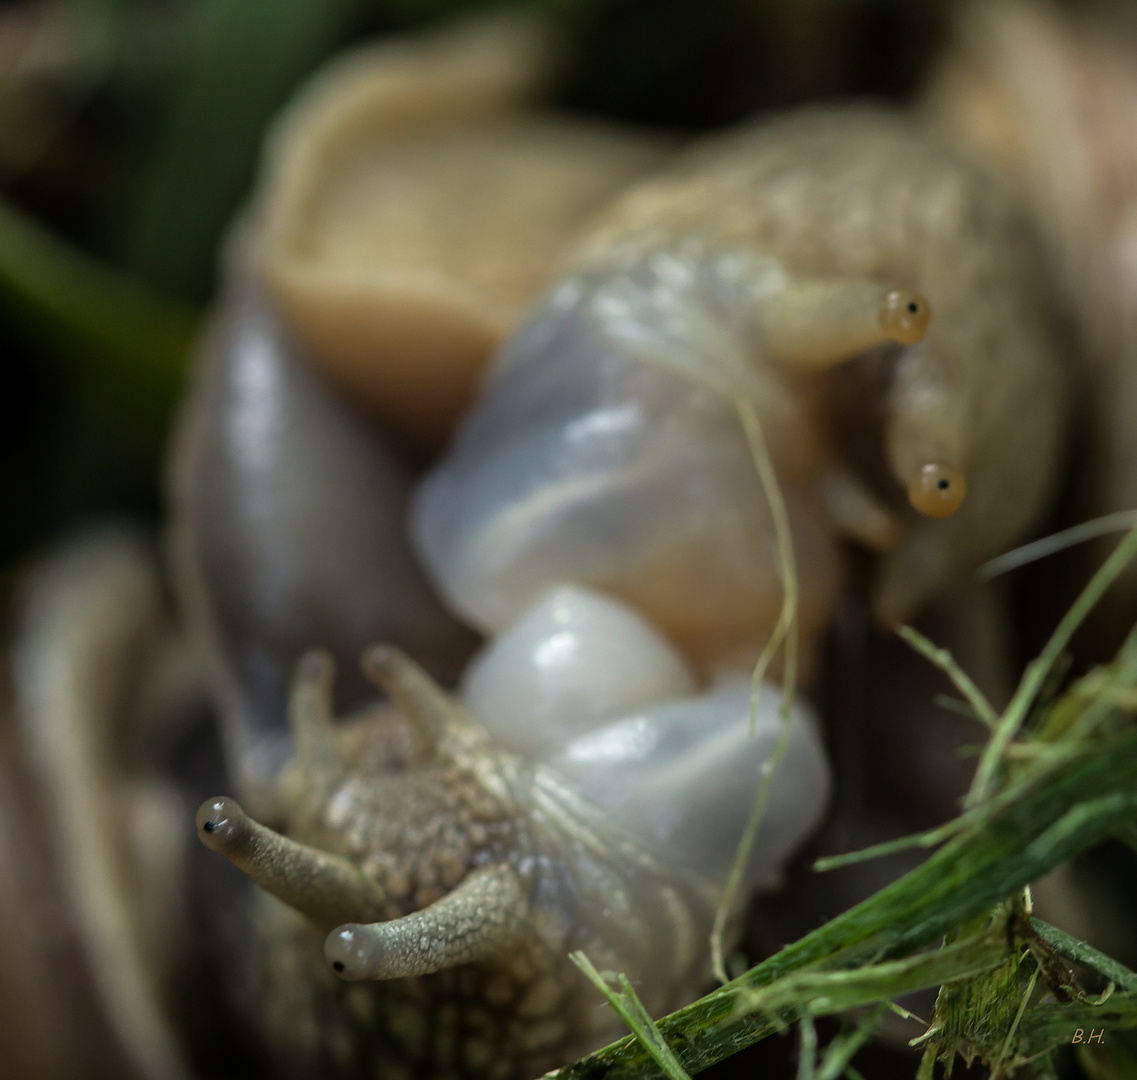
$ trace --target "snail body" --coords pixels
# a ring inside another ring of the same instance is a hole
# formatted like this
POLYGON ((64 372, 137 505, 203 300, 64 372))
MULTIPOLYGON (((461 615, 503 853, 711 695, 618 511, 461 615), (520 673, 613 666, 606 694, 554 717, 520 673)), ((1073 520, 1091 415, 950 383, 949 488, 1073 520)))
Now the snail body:
POLYGON ((712 140, 679 164, 635 185, 605 211, 568 262, 569 272, 501 353, 451 452, 417 496, 414 522, 418 547, 448 602, 479 626, 496 629, 554 579, 593 583, 629 600, 703 661, 713 664, 760 648, 772 630, 782 602, 769 519, 733 406, 748 399, 760 419, 785 496, 801 569, 801 627, 807 643, 828 623, 841 588, 839 537, 849 536, 884 553, 875 588, 875 610, 886 623, 906 618, 980 562, 1014 541, 1045 506, 1061 446, 1063 372, 1047 330, 1047 295, 1029 228, 1004 190, 899 117, 867 110, 809 111, 712 140))
MULTIPOLYGON (((229 798, 208 800, 199 817, 199 837, 273 895, 257 898, 243 945, 260 991, 252 1019, 277 1060, 300 1073, 349 1073, 365 1064, 471 1075, 531 1076, 617 1036, 619 1028, 567 956, 578 947, 600 966, 628 972, 655 1013, 695 997, 709 976, 708 942, 718 888, 725 878, 763 765, 781 733, 777 688, 764 688, 756 736, 750 737, 750 680, 742 677, 702 690, 689 662, 639 614, 616 600, 571 587, 554 588, 477 656, 454 700, 399 652, 371 653, 369 673, 391 700, 334 725, 332 666, 384 632, 429 658, 436 671, 461 653, 469 638, 432 597, 399 533, 409 487, 378 433, 312 371, 237 259, 232 305, 208 343, 209 359, 186 415, 175 474, 178 497, 174 544, 186 611, 221 707, 229 772, 252 817, 229 798), (300 660, 286 707, 276 705, 280 675, 297 656, 302 634, 334 649, 300 660), (246 418, 253 407, 261 418, 254 448, 246 418), (559 651, 566 661, 555 676, 548 658, 559 651), (320 479, 335 457, 335 484, 320 479), (678 943, 661 956, 658 940, 678 943)), ((747 881, 748 888, 769 887, 825 811, 830 783, 825 753, 808 709, 800 704, 747 881)), ((335 696, 351 709, 367 699, 355 688, 335 696)))
MULTIPOLYGON (((570 776, 507 751, 403 654, 386 647, 369 650, 364 667, 387 691, 392 704, 333 726, 330 658, 312 652, 299 664, 289 706, 295 756, 281 777, 280 805, 287 808, 281 834, 256 823, 230 798, 209 799, 197 814, 200 838, 294 910, 266 903, 258 924, 266 987, 261 1020, 278 1054, 300 1074, 394 1067, 471 1076, 533 1076, 601 1043, 618 1032, 609 1013, 597 1010, 594 991, 569 962, 568 953, 581 948, 597 964, 624 971, 635 981, 648 1008, 658 1014, 697 993, 708 974, 707 944, 716 890, 680 857, 684 843, 658 844, 580 795, 570 776)), ((821 811, 829 778, 815 734, 794 740, 810 807, 796 826, 799 837, 821 811)), ((753 783, 762 757, 744 746, 753 783)), ((787 778, 782 792, 802 786, 787 778)))
MULTIPOLYGON (((202 350, 203 361, 183 418, 171 472, 173 561, 184 614, 210 675, 221 711, 229 768, 247 798, 260 802, 290 751, 284 719, 292 666, 317 641, 346 668, 372 640, 397 640, 440 678, 453 679, 476 642, 437 602, 403 536, 402 517, 411 493, 411 474, 368 420, 354 412, 316 375, 248 269, 245 245, 233 244, 230 294, 202 350)), ((349 676, 340 683, 341 705, 358 705, 374 693, 362 678, 349 676)))

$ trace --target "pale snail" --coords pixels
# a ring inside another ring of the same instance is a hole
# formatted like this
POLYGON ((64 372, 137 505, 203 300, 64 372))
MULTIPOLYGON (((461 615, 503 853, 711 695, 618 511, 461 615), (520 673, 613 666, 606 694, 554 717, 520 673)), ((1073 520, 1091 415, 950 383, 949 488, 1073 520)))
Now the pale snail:
MULTIPOLYGON (((776 688, 766 689, 757 740, 746 739, 750 693, 746 664, 768 636, 782 601, 766 504, 729 401, 742 397, 756 408, 788 503, 802 581, 801 628, 807 657, 843 592, 841 535, 887 552, 876 598, 883 618, 910 614, 1029 526, 1044 505, 1060 447, 1063 375, 1046 330, 1046 297, 1028 230, 1003 192, 893 115, 854 110, 798 114, 702 147, 626 192, 587 230, 557 283, 501 353, 458 442, 419 492, 413 534, 451 610, 498 638, 464 680, 465 710, 395 649, 369 650, 368 668, 393 701, 333 728, 331 662, 318 652, 300 660, 290 698, 291 744, 283 736, 279 688, 307 630, 273 641, 257 608, 260 588, 290 616, 328 580, 357 621, 324 623, 342 670, 373 637, 437 633, 451 664, 469 650, 469 638, 430 595, 396 529, 366 528, 394 539, 395 579, 424 601, 426 616, 382 609, 383 582, 354 589, 345 568, 385 559, 353 525, 405 514, 406 478, 371 487, 377 469, 398 471, 373 430, 305 368, 292 333, 320 352, 309 293, 260 250, 279 316, 248 269, 236 268, 234 330, 213 342, 215 375, 202 377, 176 471, 176 543, 186 608, 226 716, 231 769, 261 826, 227 797, 207 800, 197 818, 202 839, 303 915, 264 900, 254 949, 264 974, 261 1025, 285 1067, 351 1070, 364 1064, 439 1074, 530 1075, 617 1032, 566 955, 579 946, 600 965, 629 972, 653 1013, 694 996, 704 981, 713 902, 774 736, 776 688), (320 498, 331 508, 308 537, 305 512, 270 518, 297 534, 282 580, 262 557, 281 536, 261 537, 259 490, 290 504, 320 498), (579 620, 620 645, 597 648, 599 667, 567 666, 577 696, 558 702, 547 670, 579 620), (346 438, 383 466, 317 470, 327 445, 346 438), (250 598, 228 609, 221 558, 250 567, 250 598), (206 492, 243 468, 254 486, 203 514, 206 492), (963 506, 950 521, 903 517, 895 493, 936 518, 963 506), (602 662, 643 683, 632 693, 610 682, 602 662), (301 383, 314 406, 278 414, 301 383), (644 645, 635 664, 620 661, 631 639, 644 645), (263 421, 256 444, 246 440, 250 413, 263 421)), ((767 884, 825 810, 829 770, 807 708, 800 705, 749 885, 767 884)))
POLYGON ((628 598, 706 664, 756 652, 768 637, 780 611, 781 588, 771 554, 769 516, 730 398, 753 400, 782 483, 802 567, 800 625, 806 643, 828 624, 840 588, 840 534, 883 552, 873 603, 885 625, 907 618, 1030 527, 1046 503, 1061 448, 1064 373, 1048 330, 1047 289, 1028 227, 1008 195, 897 116, 854 110, 803 113, 712 140, 672 168, 635 186, 608 210, 572 261, 573 270, 500 355, 477 407, 418 497, 414 523, 421 552, 450 603, 481 628, 497 629, 551 579, 570 573, 628 598), (896 508, 903 491, 924 516, 896 508), (904 342, 890 358, 871 347, 904 342))

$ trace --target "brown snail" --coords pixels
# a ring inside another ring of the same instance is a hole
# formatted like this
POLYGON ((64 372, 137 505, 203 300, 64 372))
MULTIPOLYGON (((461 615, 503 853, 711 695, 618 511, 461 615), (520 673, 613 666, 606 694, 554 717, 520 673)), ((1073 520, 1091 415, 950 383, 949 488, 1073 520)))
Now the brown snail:
MULTIPOLYGON (((290 697, 291 731, 272 733, 259 693, 274 692, 233 661, 251 641, 288 663, 292 644, 275 644, 249 618, 229 624, 232 646, 219 650, 226 686, 236 686, 228 745, 253 753, 233 770, 255 813, 281 831, 255 824, 231 799, 210 799, 199 814, 199 836, 306 918, 267 900, 258 905, 250 947, 264 987, 255 1020, 276 1053, 301 1068, 352 1068, 351 1062, 404 1060, 433 1073, 452 1063, 476 1074, 531 1075, 617 1034, 611 1015, 595 1010, 594 991, 566 958, 574 947, 639 979, 648 1006, 660 1011, 692 997, 706 979, 715 882, 725 876, 762 762, 778 736, 777 690, 768 690, 756 738, 749 737, 749 678, 726 679, 702 694, 684 659, 639 616, 610 599, 562 588, 481 656, 465 696, 493 736, 400 653, 368 651, 369 676, 379 676, 394 704, 331 725, 331 660, 320 653, 301 658, 290 697), (398 940, 399 967, 383 966, 375 940, 392 933, 418 937, 429 927, 429 956, 408 954, 398 940), (560 673, 574 697, 562 701, 549 677, 548 655, 575 634, 560 673), (522 742, 512 716, 519 711, 542 722, 540 745, 522 742), (344 977, 399 978, 350 991, 332 975, 338 961, 344 977), (285 745, 295 751, 289 764, 266 770, 265 748, 285 745), (660 936, 687 944, 663 957, 652 943, 660 936), (431 1038, 399 1036, 403 1022, 431 1038), (362 1010, 371 1018, 362 1024, 346 1019, 362 1010)), ((313 384, 267 308, 245 308, 245 331, 223 338, 200 389, 195 440, 230 413, 217 387, 240 385, 246 366, 267 365, 281 403, 302 387, 312 395, 303 409, 292 408, 284 463, 320 460, 316 452, 296 457, 295 446, 318 445, 330 423, 351 432, 356 421, 313 384)), ((750 881, 767 885, 777 879, 778 865, 817 821, 827 800, 828 772, 818 735, 802 707, 750 881)), ((398 506, 376 504, 368 473, 343 470, 338 479, 354 508, 342 527, 325 512, 320 542, 299 561, 292 593, 274 593, 303 610, 310 581, 326 583, 374 552, 358 548, 360 513, 398 515, 398 506)), ((211 514, 182 521, 182 559, 238 532, 211 514)), ((200 591, 189 613, 219 612, 203 623, 209 642, 226 614, 199 560, 182 585, 200 591)), ((350 634, 374 634, 374 625, 340 629, 339 656, 351 648, 350 634)), ((209 460, 196 447, 218 445, 213 438, 187 445, 193 470, 209 460)), ((393 627, 405 639, 417 624, 396 606, 393 627)), ((294 499, 310 480, 293 468, 294 499)), ((279 453, 268 440, 260 447, 266 466, 279 453)), ((384 556, 399 566, 397 546, 384 556)))
MULTIPOLYGON (((397 649, 375 648, 364 664, 390 695, 392 705, 333 726, 330 699, 332 668, 326 655, 311 653, 299 665, 290 706, 296 757, 281 778, 286 836, 254 823, 231 798, 208 799, 197 815, 200 838, 309 921, 265 904, 258 922, 267 969, 283 966, 271 953, 286 946, 293 954, 286 964, 296 985, 269 983, 261 1007, 275 1047, 297 1071, 396 1066, 436 1074, 531 1076, 582 1053, 618 1031, 567 957, 575 948, 634 977, 649 1008, 663 1012, 696 992, 707 976, 707 941, 715 891, 668 849, 657 848, 576 793, 556 772, 506 752, 397 649)), ((818 751, 798 745, 799 782, 820 766, 818 751)))

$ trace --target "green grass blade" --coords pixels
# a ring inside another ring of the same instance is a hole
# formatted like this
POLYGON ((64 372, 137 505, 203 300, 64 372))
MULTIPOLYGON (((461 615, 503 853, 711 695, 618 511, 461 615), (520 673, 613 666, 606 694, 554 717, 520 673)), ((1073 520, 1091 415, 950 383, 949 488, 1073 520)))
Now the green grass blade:
POLYGON ((1029 923, 1039 937, 1065 959, 1084 965, 1125 991, 1137 992, 1137 974, 1089 945, 1036 918, 1032 918, 1029 923))
POLYGON ((299 80, 343 40, 358 6, 356 0, 202 0, 193 6, 187 70, 147 168, 127 230, 125 262, 129 270, 157 286, 180 295, 201 297, 212 279, 219 240, 253 181, 266 124, 291 94, 299 80))
POLYGON ((1133 528, 1126 536, 1107 560, 1098 570, 1061 621, 1039 656, 1029 664, 1010 703, 997 724, 980 760, 972 787, 964 805, 973 806, 986 800, 992 793, 1005 748, 1019 730, 1048 674, 1075 631, 1106 590, 1137 554, 1137 528, 1133 528))
POLYGON ((751 682, 750 731, 755 732, 762 683, 771 660, 785 642, 783 689, 779 712, 781 728, 777 743, 763 765, 753 804, 715 914, 710 941, 713 972, 720 982, 727 982, 723 944, 726 927, 735 905, 752 849, 767 808, 775 775, 787 751, 792 731, 792 709, 796 686, 798 651, 797 621, 798 581, 793 540, 783 496, 754 405, 750 400, 739 397, 734 402, 770 511, 775 530, 779 568, 783 587, 783 602, 777 623, 753 670, 751 682))
POLYGON ((1137 525, 1137 510, 1125 510, 1102 516, 1050 535, 1010 551, 980 566, 976 576, 985 581, 1056 553, 1072 546, 1115 532, 1128 531, 1137 525))
MULTIPOLYGON (((1012 800, 987 807, 989 812, 906 875, 788 947, 733 982, 658 1022, 662 1035, 681 1041, 680 1062, 689 1072, 697 1072, 775 1030, 768 1015, 738 1010, 739 994, 763 989, 798 972, 798 980, 788 998, 785 982, 757 1003, 764 1008, 782 1008, 781 1023, 793 1021, 792 994, 818 996, 823 983, 810 982, 842 966, 844 979, 823 984, 846 1008, 873 999, 869 991, 893 998, 912 980, 900 978, 900 969, 885 969, 885 980, 858 986, 857 965, 876 962, 879 980, 881 959, 923 948, 988 911, 1075 854, 1106 838, 1137 815, 1137 731, 1130 730, 1018 787, 1012 800)), ((644 1076, 649 1057, 628 1039, 590 1055, 587 1067, 572 1064, 556 1074, 564 1080, 583 1080, 603 1067, 609 1080, 644 1076)), ((1020 1030, 1029 1033, 1033 1010, 1027 1010, 1020 1030)), ((941 949, 919 961, 932 964, 930 957, 953 957, 941 949)))
POLYGON ((570 955, 570 959, 602 993, 652 1059, 670 1080, 691 1080, 688 1076, 636 994, 628 979, 622 974, 617 976, 620 986, 619 992, 612 988, 583 952, 579 951, 570 955))
POLYGON ((994 728, 998 719, 998 715, 985 696, 960 667, 948 650, 939 648, 923 635, 910 626, 898 626, 896 632, 910 647, 945 672, 970 705, 976 717, 990 728, 994 728))
POLYGON ((88 378, 98 381, 130 380, 165 386, 171 398, 180 385, 199 320, 195 308, 173 301, 125 274, 119 273, 74 248, 7 203, 0 200, 0 308, 26 336, 88 378))
POLYGON ((879 1006, 872 1009, 867 1010, 854 1030, 834 1039, 827 1049, 820 1067, 817 1071, 816 1080, 837 1080, 844 1073, 855 1055, 874 1033, 888 1006, 879 1006))

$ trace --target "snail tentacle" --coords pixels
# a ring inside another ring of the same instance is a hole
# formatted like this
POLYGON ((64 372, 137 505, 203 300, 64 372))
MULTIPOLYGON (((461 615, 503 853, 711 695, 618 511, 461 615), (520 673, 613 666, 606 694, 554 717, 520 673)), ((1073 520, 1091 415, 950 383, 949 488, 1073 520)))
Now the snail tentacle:
POLYGON ((927 517, 938 518, 952 516, 959 508, 966 494, 966 480, 961 470, 954 466, 940 461, 931 461, 923 465, 908 486, 908 497, 911 504, 916 510, 927 517))
POLYGON ((935 356, 923 345, 905 350, 898 365, 888 401, 885 428, 885 445, 893 475, 906 491, 910 505, 926 518, 952 517, 960 508, 967 493, 967 473, 972 463, 968 448, 973 439, 976 410, 968 377, 943 371, 935 356))
POLYGON ((764 298, 758 318, 762 346, 772 359, 807 369, 822 369, 847 361, 871 348, 888 343, 913 344, 924 338, 932 314, 929 303, 920 293, 897 289, 881 282, 851 277, 813 278, 786 277, 782 288, 764 298))
POLYGON ((528 898, 518 874, 509 866, 501 864, 475 871, 450 893, 422 910, 399 919, 367 925, 351 924, 340 926, 329 935, 325 943, 325 956, 332 969, 344 980, 378 980, 430 974, 454 966, 489 959, 516 945, 527 926, 528 898))
POLYGON ((365 675, 386 692, 397 707, 415 726, 431 747, 439 747, 454 722, 455 709, 449 697, 424 671, 401 650, 394 646, 384 644, 369 647, 362 656, 362 669, 365 675))
POLYGON ((883 552, 892 549, 900 538, 901 526, 895 514, 885 507, 880 501, 853 472, 834 463, 819 478, 818 489, 821 504, 830 523, 838 532, 874 551, 883 552))
POLYGON ((347 859, 320 851, 290 839, 248 817, 236 801, 226 796, 205 800, 197 812, 198 835, 205 846, 223 855, 262 888, 321 926, 334 926, 347 920, 380 916, 386 909, 386 898, 381 887, 347 859))
POLYGON ((335 664, 330 654, 323 650, 312 650, 302 657, 296 667, 288 700, 289 725, 298 759, 308 773, 325 773, 337 759, 332 729, 334 722, 332 687, 335 674, 335 664))

